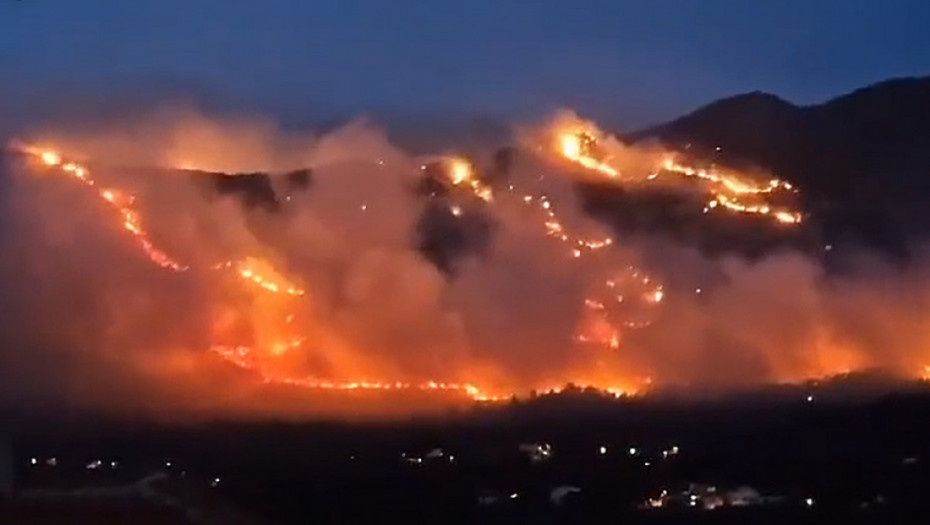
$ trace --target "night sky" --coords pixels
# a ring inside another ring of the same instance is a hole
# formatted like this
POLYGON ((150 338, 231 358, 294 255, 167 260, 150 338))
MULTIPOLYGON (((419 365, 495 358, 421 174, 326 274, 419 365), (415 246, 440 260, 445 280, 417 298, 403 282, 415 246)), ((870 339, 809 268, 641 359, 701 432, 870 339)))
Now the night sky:
POLYGON ((482 115, 509 118, 538 114, 559 106, 569 106, 620 127, 636 127, 671 117, 722 96, 756 89, 773 92, 798 103, 813 103, 887 77, 930 74, 930 3, 925 0, 786 0, 767 2, 736 0, 457 0, 348 0, 344 1, 262 0, 0 0, 0 110, 22 116, 53 99, 139 100, 185 97, 209 104, 269 113, 286 122, 298 123, 356 113, 482 115))

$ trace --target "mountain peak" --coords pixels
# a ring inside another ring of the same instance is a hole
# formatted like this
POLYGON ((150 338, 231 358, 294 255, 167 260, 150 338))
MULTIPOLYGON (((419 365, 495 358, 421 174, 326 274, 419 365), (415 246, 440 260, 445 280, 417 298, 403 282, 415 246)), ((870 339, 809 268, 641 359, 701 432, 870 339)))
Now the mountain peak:
POLYGON ((811 207, 829 211, 818 219, 828 227, 846 230, 835 234, 850 235, 871 244, 901 243, 902 238, 930 233, 930 225, 924 212, 930 200, 930 77, 893 79, 870 85, 816 105, 799 107, 776 96, 758 91, 725 98, 706 105, 685 116, 634 135, 639 139, 652 138, 673 146, 692 144, 694 152, 710 151, 719 146, 723 153, 714 158, 750 164, 765 168, 796 184, 811 207))
POLYGON ((750 92, 729 96, 714 102, 698 110, 699 111, 709 109, 733 106, 739 106, 751 108, 795 108, 796 106, 790 102, 785 100, 778 96, 773 94, 757 90, 750 92))

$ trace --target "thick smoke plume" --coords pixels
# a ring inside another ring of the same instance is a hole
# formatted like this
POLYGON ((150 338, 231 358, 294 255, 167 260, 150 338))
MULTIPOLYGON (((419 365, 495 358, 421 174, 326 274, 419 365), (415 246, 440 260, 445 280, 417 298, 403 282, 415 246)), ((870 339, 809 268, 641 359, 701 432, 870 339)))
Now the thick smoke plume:
MULTIPOLYGON (((441 178, 460 151, 420 158, 393 146, 386 131, 362 119, 323 135, 286 133, 266 119, 213 117, 189 109, 169 108, 145 116, 82 127, 74 122, 29 127, 18 138, 86 163, 99 185, 129 193, 152 242, 184 264, 185 271, 171 272, 151 264, 128 237, 117 214, 88 189, 28 155, 10 150, 4 157, 2 183, 0 284, 6 301, 0 399, 8 406, 75 408, 161 416, 246 415, 387 414, 463 403, 475 395, 495 397, 576 383, 630 392, 680 385, 720 388, 811 378, 867 368, 883 368, 908 377, 920 375, 930 360, 923 320, 929 299, 923 263, 901 270, 871 260, 858 265, 863 271, 839 277, 826 274, 818 259, 797 251, 783 251, 752 262, 735 257, 711 258, 666 238, 618 237, 582 212, 574 186, 593 175, 553 158, 547 141, 526 142, 534 133, 520 132, 519 148, 501 150, 496 143, 471 153, 469 178, 441 178), (324 388, 327 384, 352 381, 397 385, 396 391, 324 388), (292 287, 294 294, 276 292, 242 277, 243 271, 292 287), (263 173, 240 189, 214 172, 263 173), (248 205, 255 183, 274 201, 274 207, 248 205), (439 169, 439 186, 422 189, 431 169, 439 169), (464 386, 432 391, 408 387, 432 383, 464 386)), ((631 171, 648 170, 662 152, 656 147, 623 147, 631 171)), ((759 220, 735 214, 732 220, 759 220)))

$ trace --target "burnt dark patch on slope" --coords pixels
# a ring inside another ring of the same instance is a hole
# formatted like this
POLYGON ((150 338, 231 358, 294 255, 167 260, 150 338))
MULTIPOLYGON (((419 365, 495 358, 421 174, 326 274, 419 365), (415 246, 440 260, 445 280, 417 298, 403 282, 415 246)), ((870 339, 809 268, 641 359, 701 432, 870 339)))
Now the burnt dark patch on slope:
MULTIPOLYGON (((418 251, 441 271, 447 275, 453 275, 467 259, 485 254, 493 239, 493 222, 484 210, 484 203, 474 196, 470 187, 464 184, 458 186, 452 183, 448 175, 449 165, 442 160, 424 165, 422 173, 413 190, 417 196, 427 201, 416 225, 415 240, 418 251)), ((513 158, 499 152, 488 172, 498 177, 505 177, 513 158)), ((490 181, 484 172, 473 175, 485 185, 490 181)))
POLYGON ((251 173, 231 174, 214 174, 212 178, 214 186, 220 195, 235 195, 240 198, 247 208, 261 208, 271 212, 277 212, 280 205, 271 183, 269 175, 264 173, 255 172, 251 173))
POLYGON ((485 177, 488 183, 494 185, 506 182, 509 179, 510 173, 517 159, 517 148, 508 146, 497 149, 492 157, 490 166, 485 177))
POLYGON ((457 213, 447 204, 439 199, 428 203, 421 214, 416 227, 416 245, 421 254, 445 274, 453 275, 466 260, 486 253, 491 243, 493 235, 493 224, 490 218, 480 210, 463 210, 457 213))
POLYGON ((312 169, 306 168, 308 169, 300 169, 288 172, 284 175, 288 188, 292 190, 307 190, 312 186, 313 178, 312 179, 313 173, 312 169))
MULTIPOLYGON (((247 210, 259 209, 268 212, 275 213, 281 210, 281 198, 274 189, 271 174, 262 172, 236 173, 206 172, 199 171, 192 174, 196 183, 201 185, 209 197, 224 196, 236 197, 247 210)), ((313 183, 312 169, 299 169, 282 174, 287 193, 310 190, 313 183)))

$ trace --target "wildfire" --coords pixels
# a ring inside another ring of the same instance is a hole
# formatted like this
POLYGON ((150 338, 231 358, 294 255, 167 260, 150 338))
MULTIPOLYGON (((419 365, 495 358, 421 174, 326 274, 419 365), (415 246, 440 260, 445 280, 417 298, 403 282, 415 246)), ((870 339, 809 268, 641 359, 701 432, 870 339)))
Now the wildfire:
POLYGON ((452 157, 446 160, 447 170, 447 175, 450 183, 456 187, 463 187, 467 188, 478 198, 486 202, 491 202, 493 199, 493 193, 490 187, 481 181, 477 176, 470 162, 463 158, 459 157, 452 157))
POLYGON ((545 218, 543 222, 544 231, 547 236, 570 246, 569 253, 572 258, 580 258, 583 254, 597 251, 610 246, 614 243, 613 238, 608 236, 595 239, 584 239, 570 235, 555 211, 555 207, 546 195, 535 196, 527 194, 522 198, 524 204, 529 205, 537 204, 545 218))
POLYGON ((594 136, 586 132, 564 133, 560 135, 559 141, 561 148, 561 154, 566 158, 581 165, 586 168, 597 171, 611 178, 618 177, 621 173, 605 161, 599 160, 591 154, 593 150, 597 145, 597 141, 594 136))
MULTIPOLYGON (((487 394, 473 384, 436 381, 427 381, 420 383, 374 380, 331 380, 309 377, 272 376, 264 371, 254 350, 248 346, 235 346, 213 345, 209 350, 232 364, 259 374, 263 382, 283 384, 312 389, 337 390, 409 390, 458 392, 478 401, 492 401, 500 398, 487 394)), ((118 189, 102 188, 95 191, 98 197, 118 212, 123 229, 130 233, 151 261, 161 267, 178 272, 187 271, 188 267, 177 262, 153 244, 143 226, 140 216, 133 206, 135 202, 134 196, 118 189)), ((262 289, 276 294, 281 293, 296 297, 305 296, 305 291, 282 276, 266 261, 253 257, 248 257, 240 261, 227 261, 214 266, 215 269, 231 269, 244 281, 253 283, 262 289)), ((62 156, 56 151, 24 145, 16 145, 18 150, 39 160, 46 167, 59 169, 90 187, 98 187, 87 167, 73 162, 64 162, 62 156)), ((490 189, 475 178, 470 165, 462 159, 453 159, 450 163, 450 181, 452 185, 470 187, 478 197, 486 201, 491 201, 490 189)), ((281 356, 303 344, 303 338, 297 337, 271 345, 267 353, 271 356, 281 356)))
MULTIPOLYGON (((574 334, 573 339, 577 343, 598 345, 611 350, 619 350, 624 330, 644 328, 648 323, 637 321, 615 319, 619 317, 612 309, 609 313, 604 303, 593 296, 609 296, 623 301, 622 296, 616 295, 613 291, 619 281, 615 279, 607 279, 601 283, 601 289, 596 290, 585 299, 578 331, 574 334)), ((536 206, 543 217, 542 224, 546 236, 566 246, 568 256, 573 259, 581 259, 614 245, 614 239, 609 236, 592 239, 586 239, 572 233, 564 224, 557 213, 555 205, 546 194, 524 194, 521 200, 527 206, 536 206)), ((662 301, 664 294, 662 286, 639 269, 629 267, 628 271, 632 273, 634 280, 645 288, 644 296, 650 298, 639 305, 645 308, 653 307, 662 301)), ((586 158, 580 152, 592 146, 591 139, 580 135, 566 135, 562 150, 578 158, 586 158)), ((518 191, 511 184, 508 188, 511 193, 518 191)))
POLYGON ((774 178, 763 184, 758 184, 752 181, 745 180, 724 176, 711 170, 699 169, 684 165, 677 162, 672 158, 667 158, 663 163, 664 170, 685 176, 699 178, 720 185, 728 191, 735 194, 762 194, 771 193, 781 189, 790 191, 794 188, 790 183, 774 178))
MULTIPOLYGON (((313 336, 299 333, 292 309, 278 310, 279 306, 290 306, 309 299, 307 292, 264 259, 250 256, 230 259, 213 267, 234 276, 229 280, 246 290, 255 290, 262 298, 259 306, 243 315, 271 318, 272 329, 258 337, 261 342, 253 345, 210 344, 208 351, 234 366, 250 371, 263 382, 317 390, 348 391, 411 391, 456 393, 477 401, 497 401, 511 398, 513 394, 504 390, 494 392, 476 385, 487 385, 470 375, 452 376, 463 381, 398 381, 387 378, 324 378, 275 372, 276 359, 300 350, 313 336)), ((637 268, 631 266, 596 280, 579 307, 580 315, 574 341, 618 351, 628 331, 648 326, 655 308, 667 300, 667 292, 661 282, 637 268)), ((765 216, 785 224, 799 224, 803 218, 800 213, 771 204, 768 197, 796 190, 790 183, 773 178, 760 182, 745 176, 690 166, 672 156, 657 157, 655 169, 645 177, 646 182, 665 176, 693 179, 711 193, 705 211, 720 209, 735 213, 765 216)), ((118 188, 101 187, 86 166, 65 158, 57 151, 18 144, 17 149, 26 154, 45 171, 66 175, 93 192, 106 208, 114 210, 120 226, 153 264, 176 273, 189 270, 154 244, 145 228, 133 194, 118 188)), ((503 201, 509 195, 520 205, 530 208, 542 231, 566 258, 584 261, 609 251, 616 241, 610 236, 588 238, 577 233, 559 216, 557 203, 542 191, 518 190, 512 185, 498 197, 503 201)), ((597 131, 572 129, 558 134, 556 149, 563 158, 610 179, 621 178, 621 173, 608 153, 600 152, 602 141, 597 131)), ((486 203, 495 203, 495 195, 466 158, 445 158, 445 175, 448 186, 465 190, 486 203)), ((631 395, 641 389, 617 386, 616 376, 589 383, 617 397, 631 395)), ((457 218, 465 213, 459 204, 451 204, 448 211, 457 218)), ((923 379, 930 381, 930 365, 917 370, 923 379)), ((551 393, 562 392, 563 386, 546 390, 551 393)))
MULTIPOLYGON (((704 209, 705 213, 717 207, 738 213, 771 217, 778 222, 788 224, 799 224, 803 217, 799 212, 778 208, 766 202, 751 202, 745 199, 761 200, 764 196, 778 192, 792 192, 795 188, 789 183, 773 177, 762 183, 745 176, 689 166, 675 160, 674 156, 667 156, 656 160, 656 167, 645 177, 644 181, 654 181, 662 174, 672 174, 687 178, 697 179, 705 183, 712 197, 704 209)), ((611 157, 604 152, 600 146, 602 133, 597 128, 584 130, 573 129, 557 131, 556 149, 560 156, 578 165, 611 179, 620 178, 621 172, 611 164, 611 157)))
MULTIPOLYGON (((323 379, 311 376, 296 377, 292 376, 280 376, 265 372, 256 362, 253 348, 246 346, 231 346, 214 345, 209 350, 235 366, 257 374, 262 383, 284 385, 317 390, 344 391, 399 391, 444 392, 461 394, 472 400, 482 402, 500 402, 513 399, 517 393, 492 394, 469 382, 447 382, 431 380, 416 382, 374 380, 345 380, 323 379)), ((640 390, 627 385, 621 386, 616 385, 598 386, 583 383, 575 386, 583 390, 594 389, 618 398, 636 395, 640 390)), ((566 386, 550 386, 534 390, 548 394, 557 394, 567 391, 566 386)), ((651 379, 647 378, 641 382, 646 386, 651 383, 651 379)))
POLYGON ((58 166, 61 162, 61 158, 56 152, 50 151, 44 151, 39 154, 42 162, 49 166, 58 166))
MULTIPOLYGON (((440 391, 460 394, 477 401, 497 401, 511 398, 514 394, 492 394, 480 388, 473 382, 453 382, 433 380, 418 382, 393 381, 381 379, 349 380, 326 379, 312 376, 296 376, 269 372, 274 360, 300 348, 306 339, 298 334, 279 338, 264 346, 212 344, 209 351, 235 366, 255 373, 263 382, 312 389, 344 391, 366 390, 379 391, 440 391)), ((153 243, 136 208, 136 196, 124 190, 110 187, 101 187, 86 166, 66 159, 57 151, 17 143, 16 149, 28 155, 47 169, 53 169, 68 175, 93 191, 104 204, 116 211, 121 228, 127 232, 150 261, 162 268, 177 272, 187 271, 189 267, 176 261, 153 243)), ((232 271, 241 282, 251 284, 266 292, 297 300, 305 296, 305 290, 285 277, 266 260, 254 256, 237 260, 229 260, 213 266, 214 270, 232 271)), ((586 239, 573 235, 561 221, 553 204, 545 194, 527 195, 522 200, 528 205, 537 206, 542 213, 544 231, 547 236, 565 245, 570 256, 576 258, 607 248, 615 241, 610 237, 586 239)), ((446 160, 448 181, 454 187, 466 188, 476 197, 486 202, 493 202, 493 192, 476 174, 471 164, 463 158, 455 157, 446 160)), ((618 348, 621 331, 605 318, 608 347, 618 348)), ((599 389, 617 396, 629 394, 630 389, 611 386, 599 389)), ((293 314, 287 314, 279 328, 292 327, 293 314)), ((462 215, 462 208, 454 204, 450 209, 455 216, 462 215)), ((550 392, 559 392, 562 388, 550 388, 550 392)))
MULTIPOLYGON (((418 382, 396 381, 371 378, 365 380, 349 379, 326 379, 314 376, 296 376, 272 372, 274 357, 281 356, 302 344, 304 339, 292 338, 261 346, 236 346, 214 345, 209 350, 236 366, 256 373, 263 382, 312 389, 343 391, 363 390, 388 391, 439 391, 459 393, 477 401, 497 401, 510 399, 515 393, 491 393, 479 387, 475 381, 455 382, 433 380, 418 382)), ((573 235, 559 218, 554 203, 544 194, 526 194, 521 199, 525 205, 536 207, 540 211, 545 235, 566 246, 570 256, 577 258, 612 246, 614 242, 611 237, 586 239, 573 235)), ((287 294, 298 298, 304 294, 303 290, 288 282, 269 265, 252 258, 237 263, 230 261, 221 264, 223 268, 233 269, 244 279, 255 283, 270 292, 287 294)), ((475 196, 489 203, 493 202, 491 189, 482 183, 467 160, 457 157, 446 160, 446 175, 451 186, 470 189, 475 196)), ((609 334, 605 342, 612 350, 619 347, 621 329, 636 328, 635 323, 627 322, 615 326, 612 319, 605 317, 602 321, 609 334)), ((615 396, 628 395, 635 391, 627 387, 605 386, 596 381, 597 389, 615 396)), ((454 217, 463 214, 462 207, 453 204, 449 208, 454 217)), ((656 304, 661 300, 661 284, 653 295, 656 304)), ((562 387, 547 389, 553 393, 561 392, 562 387)), ((511 185, 508 189, 511 195, 517 190, 511 185)), ((288 325, 294 316, 288 316, 288 325)))
POLYGON ((255 284, 261 288, 273 293, 284 293, 288 295, 299 297, 305 295, 305 290, 289 282, 274 269, 267 261, 253 257, 249 257, 237 262, 229 261, 216 265, 214 269, 233 269, 241 279, 255 284))
POLYGON ((511 396, 494 396, 483 391, 473 384, 436 381, 431 380, 417 383, 396 381, 370 380, 342 380, 322 379, 310 376, 299 377, 287 376, 277 376, 263 371, 262 367, 256 363, 255 352, 253 348, 246 346, 233 346, 213 345, 210 350, 235 366, 258 373, 262 382, 270 384, 279 384, 311 389, 343 391, 361 390, 384 391, 442 391, 460 393, 476 401, 494 401, 507 399, 511 396))
MULTIPOLYGON (((99 198, 117 211, 122 228, 131 234, 150 261, 161 267, 177 272, 187 271, 189 267, 178 262, 154 244, 143 227, 141 217, 134 207, 135 196, 121 190, 112 188, 100 188, 95 191, 99 198)), ((266 261, 253 257, 248 257, 238 262, 228 261, 214 266, 215 269, 227 268, 232 269, 244 280, 251 282, 268 291, 275 293, 284 293, 294 296, 301 296, 305 294, 304 290, 286 280, 266 261)), ((75 162, 64 162, 61 154, 55 151, 22 144, 14 144, 17 150, 38 159, 45 166, 60 169, 89 187, 97 188, 97 183, 92 177, 88 168, 75 162)))
POLYGON ((109 206, 116 210, 120 218, 121 227, 131 235, 150 261, 160 267, 176 272, 185 272, 188 267, 176 261, 152 242, 148 234, 143 227, 138 213, 133 206, 136 199, 130 194, 126 194, 118 190, 106 188, 98 188, 87 167, 74 162, 64 162, 61 154, 53 150, 40 148, 21 144, 14 144, 13 148, 37 160, 46 167, 58 169, 74 178, 90 188, 95 188, 97 196, 109 206))
POLYGON ((626 270, 603 282, 601 287, 584 300, 583 313, 578 331, 574 337, 575 341, 580 343, 602 345, 614 351, 620 348, 624 329, 630 330, 648 327, 650 323, 648 311, 663 301, 665 292, 663 285, 637 268, 630 266, 626 270))

